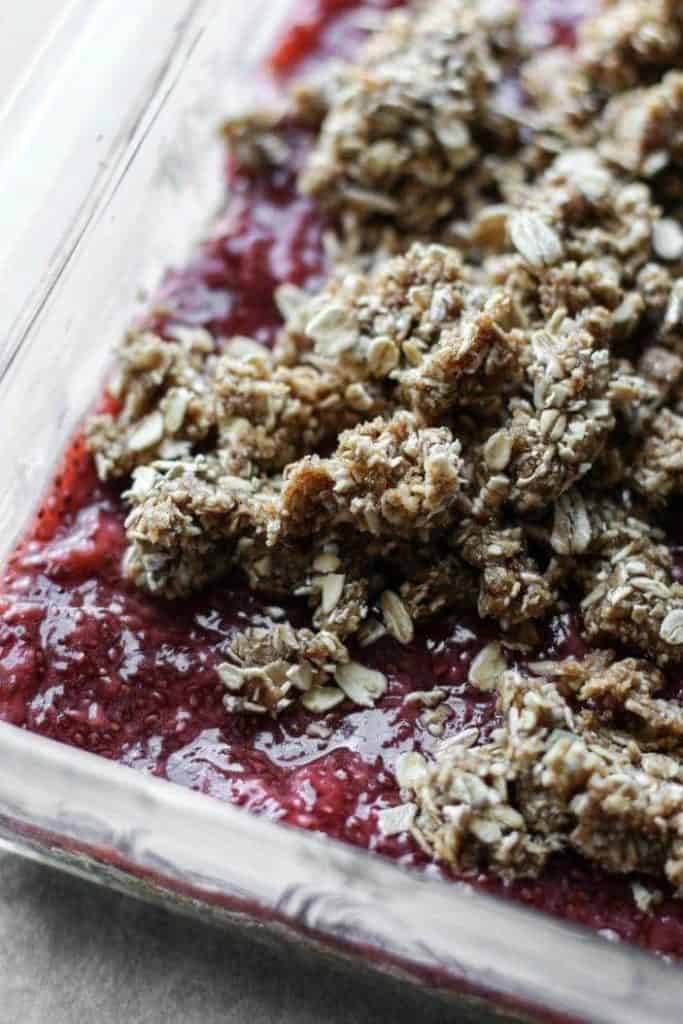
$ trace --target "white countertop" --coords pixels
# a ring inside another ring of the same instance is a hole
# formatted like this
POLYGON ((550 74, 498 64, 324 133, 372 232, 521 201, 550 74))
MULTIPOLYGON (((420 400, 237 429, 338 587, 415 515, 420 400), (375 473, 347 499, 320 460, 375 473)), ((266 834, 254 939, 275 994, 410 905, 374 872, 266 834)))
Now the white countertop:
POLYGON ((67 5, 65 0, 0 0, 0 108, 21 77, 26 67, 34 58, 60 15, 67 5))

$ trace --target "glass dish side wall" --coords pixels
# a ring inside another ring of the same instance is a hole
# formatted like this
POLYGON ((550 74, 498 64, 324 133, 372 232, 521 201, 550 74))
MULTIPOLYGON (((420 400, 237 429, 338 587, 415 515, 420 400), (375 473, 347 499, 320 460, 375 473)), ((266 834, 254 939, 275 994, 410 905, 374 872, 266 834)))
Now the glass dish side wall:
POLYGON ((75 426, 94 399, 113 346, 131 320, 142 291, 155 287, 164 268, 181 261, 222 197, 221 150, 217 132, 222 114, 244 105, 256 88, 259 62, 287 8, 289 0, 256 0, 247 6, 236 0, 168 0, 162 19, 153 0, 122 6, 114 0, 72 0, 63 22, 11 105, 0 113, 2 196, 0 362, 4 422, 13 428, 3 437, 0 558, 9 551, 47 482, 48 475, 75 426), (35 382, 47 380, 51 386, 38 389, 35 382))
MULTIPOLYGON (((165 266, 178 261, 220 199, 220 154, 215 131, 221 115, 243 102, 255 79, 258 62, 289 0, 167 0, 162 18, 156 0, 142 0, 123 11, 113 0, 73 0, 61 27, 0 122, 0 174, 3 233, 0 254, 4 322, 0 334, 0 405, 3 437, 0 464, 0 558, 5 555, 27 521, 68 438, 94 398, 112 347, 133 314, 141 283, 152 286, 165 266)), ((0 724, 0 838, 7 845, 116 886, 209 915, 274 926, 345 950, 387 969, 399 967, 421 981, 456 991, 486 992, 495 1004, 534 1007, 534 1017, 599 1021, 679 1021, 683 986, 681 972, 625 946, 611 946, 599 937, 454 885, 427 881, 388 862, 316 836, 275 825, 218 802, 9 726, 0 724)))

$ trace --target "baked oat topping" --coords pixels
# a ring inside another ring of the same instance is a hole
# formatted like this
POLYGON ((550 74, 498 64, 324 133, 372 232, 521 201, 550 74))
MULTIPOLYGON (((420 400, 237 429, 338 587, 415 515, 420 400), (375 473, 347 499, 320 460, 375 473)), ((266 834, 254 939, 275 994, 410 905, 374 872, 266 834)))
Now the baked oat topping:
POLYGON ((391 405, 406 406, 430 421, 443 416, 452 406, 479 405, 485 399, 499 402, 508 378, 515 376, 517 359, 514 340, 508 332, 512 319, 510 298, 500 289, 491 289, 475 268, 465 265, 459 251, 442 245, 413 243, 404 254, 379 260, 370 274, 342 266, 319 295, 314 296, 288 320, 284 332, 289 343, 306 350, 300 357, 325 373, 342 374, 348 382, 348 394, 363 396, 361 407, 366 416, 372 416, 371 396, 380 395, 391 405))
POLYGON ((461 494, 461 446, 447 427, 422 427, 411 413, 400 411, 390 420, 376 419, 341 434, 334 454, 327 459, 312 455, 290 465, 285 473, 280 508, 281 529, 286 533, 305 533, 346 525, 373 536, 409 537, 415 535, 423 539, 438 528, 451 522, 461 494))
MULTIPOLYGON (((670 168, 680 167, 683 162, 683 74, 672 70, 656 85, 615 95, 605 108, 599 128, 599 150, 605 158, 631 175, 645 179, 655 180, 670 168)), ((675 221, 670 221, 673 230, 680 225, 675 221)))
POLYGON ((683 772, 679 758, 683 711, 654 696, 664 682, 656 669, 635 660, 616 661, 610 652, 602 652, 583 661, 545 662, 501 675, 497 702, 504 722, 488 742, 475 747, 457 737, 443 745, 417 777, 406 779, 403 788, 418 808, 410 826, 428 851, 468 873, 486 865, 506 877, 537 874, 553 852, 571 847, 610 871, 621 873, 636 871, 665 877, 677 888, 683 881, 683 772))
POLYGON ((527 87, 537 104, 541 123, 561 137, 595 141, 595 119, 610 99, 631 89, 652 85, 660 81, 667 71, 680 68, 683 55, 683 15, 678 0, 655 0, 651 4, 638 0, 605 0, 594 15, 583 20, 579 27, 576 47, 573 53, 558 49, 542 51, 530 59, 523 75, 527 87))
POLYGON ((317 703, 320 710, 327 710, 344 698, 340 687, 334 687, 335 674, 343 667, 350 668, 349 655, 345 647, 333 634, 323 631, 316 633, 308 629, 295 630, 288 624, 274 624, 270 627, 251 627, 233 638, 228 653, 228 660, 217 668, 218 675, 228 692, 224 699, 225 710, 267 714, 275 717, 291 705, 297 692, 308 696, 308 704, 317 703))
POLYGON ((109 382, 110 395, 120 403, 119 415, 103 414, 92 418, 88 425, 88 439, 102 480, 126 475, 139 465, 148 464, 156 458, 176 459, 188 455, 192 445, 200 442, 208 436, 215 422, 213 404, 203 369, 207 355, 213 348, 213 339, 202 328, 195 331, 179 329, 176 338, 166 341, 149 332, 129 335, 119 349, 117 373, 109 382))
MULTIPOLYGON (((665 529, 683 489, 683 143, 683 12, 675 0, 609 0, 581 26, 575 51, 524 52, 515 9, 502 1, 431 0, 384 18, 357 59, 319 86, 298 88, 287 111, 248 115, 225 126, 234 157, 249 169, 291 166, 291 125, 302 124, 314 139, 308 154, 296 153, 300 189, 331 216, 327 279, 310 291, 285 283, 273 295, 284 321, 272 350, 249 337, 218 339, 201 329, 133 333, 120 346, 118 374, 109 387, 116 411, 92 418, 87 431, 99 477, 126 481, 127 575, 136 585, 167 599, 183 597, 235 571, 270 601, 298 597, 306 624, 263 620, 233 635, 216 670, 228 713, 280 716, 296 703, 319 716, 348 700, 363 708, 381 700, 391 680, 362 663, 364 651, 382 637, 407 646, 421 643, 420 624, 447 609, 475 612, 497 629, 468 666, 468 684, 496 696, 501 726, 483 740, 475 727, 448 738, 448 682, 411 694, 425 731, 439 743, 434 754, 404 753, 394 769, 403 804, 378 812, 383 836, 411 833, 428 854, 468 873, 486 864, 507 878, 537 874, 552 854, 570 847, 610 871, 650 873, 683 893, 683 711, 667 694, 665 672, 683 661, 683 590, 665 529), (577 606, 592 652, 583 659, 532 659, 549 616, 577 606), (505 99, 514 75, 526 90, 526 107, 505 99)), ((650 905, 643 886, 635 900, 650 905)))
POLYGON ((518 53, 516 5, 500 0, 482 5, 466 0, 434 0, 415 12, 401 12, 386 18, 384 26, 370 41, 356 63, 345 66, 329 86, 328 111, 300 180, 302 191, 360 223, 378 215, 388 215, 407 230, 426 231, 455 210, 459 201, 459 184, 470 167, 483 157, 483 145, 505 146, 515 133, 495 112, 495 95, 509 61, 518 53))

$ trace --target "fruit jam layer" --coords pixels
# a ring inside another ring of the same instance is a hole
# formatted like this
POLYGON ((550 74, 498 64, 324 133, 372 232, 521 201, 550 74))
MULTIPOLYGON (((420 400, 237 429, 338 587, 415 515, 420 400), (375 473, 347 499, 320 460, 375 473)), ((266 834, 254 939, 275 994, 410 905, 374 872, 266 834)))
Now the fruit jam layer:
MULTIPOLYGON (((400 800, 392 769, 398 755, 408 749, 428 750, 466 725, 478 725, 485 736, 495 721, 493 697, 467 686, 468 664, 493 633, 482 622, 449 617, 432 625, 405 648, 385 638, 364 652, 365 663, 382 669, 390 681, 385 695, 373 709, 360 709, 347 702, 321 718, 299 708, 277 722, 224 712, 224 690, 216 673, 235 629, 286 615, 296 621, 302 609, 264 607, 235 580, 223 582, 188 602, 168 604, 135 590, 121 575, 125 514, 118 490, 99 484, 81 438, 74 439, 31 528, 5 569, 0 600, 0 719, 287 823, 324 833, 437 874, 409 835, 382 837, 376 813, 400 800), (438 685, 448 691, 443 734, 433 737, 409 695, 438 685)), ((296 166, 253 178, 231 165, 228 172, 231 196, 221 221, 187 268, 166 274, 150 318, 158 331, 171 323, 202 325, 216 335, 247 334, 269 342, 279 322, 271 292, 282 281, 311 285, 324 274, 321 214, 295 191, 296 166)), ((666 897, 649 915, 637 910, 629 881, 611 877, 573 856, 557 859, 540 880, 507 885, 483 873, 471 884, 668 954, 683 956, 683 904, 666 897)), ((273 65, 281 74, 316 52, 347 52, 358 38, 358 4, 345 0, 316 0, 306 3, 274 53, 273 65)), ((548 624, 545 654, 555 658, 584 652, 576 622, 568 615, 548 624)), ((542 5, 548 37, 567 39, 572 29, 572 12, 548 22, 549 3, 542 5)), ((293 135, 294 152, 305 153, 307 138, 293 135)), ((363 10, 394 6, 369 2, 363 10)))

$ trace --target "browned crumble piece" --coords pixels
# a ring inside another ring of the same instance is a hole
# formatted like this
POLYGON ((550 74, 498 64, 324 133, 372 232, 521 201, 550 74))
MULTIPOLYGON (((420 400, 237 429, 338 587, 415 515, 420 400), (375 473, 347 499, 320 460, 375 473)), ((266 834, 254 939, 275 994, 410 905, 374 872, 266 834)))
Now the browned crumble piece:
POLYGON ((400 401, 414 409, 431 422, 435 422, 453 407, 480 407, 485 416, 497 412, 512 388, 519 373, 518 346, 507 328, 511 318, 511 304, 505 293, 493 291, 488 297, 482 296, 482 308, 465 310, 456 330, 442 332, 439 342, 430 349, 415 367, 407 368, 400 374, 397 394, 400 401))
POLYGON ((683 417, 664 407, 654 418, 650 424, 644 443, 637 453, 635 463, 632 468, 632 482, 636 489, 653 504, 664 504, 672 494, 680 493, 683 488, 683 417))
POLYGON ((461 530, 459 541, 463 556, 468 563, 481 571, 478 602, 480 616, 496 618, 504 628, 544 615, 555 602, 557 595, 528 553, 526 540, 520 527, 499 528, 470 523, 461 530))
MULTIPOLYGON (((300 596, 307 596, 309 605, 313 610, 312 622, 316 629, 329 631, 341 637, 355 634, 369 613, 369 599, 368 561, 372 551, 361 549, 347 533, 336 536, 326 534, 322 540, 315 538, 306 574, 300 581, 294 592, 300 596)), ((278 544, 273 550, 273 557, 278 558, 278 544)))
POLYGON ((554 504, 554 523, 550 541, 552 549, 559 555, 585 555, 594 562, 593 556, 608 558, 631 545, 662 545, 665 535, 656 525, 641 518, 639 512, 622 494, 611 495, 602 493, 598 486, 600 482, 591 476, 589 480, 591 486, 582 487, 574 486, 554 504))
POLYGON ((359 545, 357 539, 347 534, 326 534, 322 537, 305 538, 280 537, 272 544, 266 531, 260 535, 243 535, 238 542, 235 555, 236 564, 245 572, 251 590, 280 598, 307 597, 315 629, 328 631, 342 638, 356 633, 369 612, 369 596, 368 563, 373 554, 366 544, 359 545))
POLYGON ((287 120, 287 112, 268 109, 260 109, 230 118, 223 125, 223 134, 230 151, 241 167, 256 171, 265 168, 287 167, 292 159, 292 152, 286 136, 287 120))
MULTIPOLYGON (((531 295, 519 299, 533 321, 539 316, 546 320, 562 308, 573 317, 592 307, 601 307, 613 314, 604 325, 611 328, 615 319, 622 334, 626 315, 634 319, 631 329, 636 326, 644 307, 635 294, 635 276, 651 256, 652 232, 659 215, 646 184, 623 181, 592 150, 570 149, 560 155, 537 181, 521 190, 516 200, 520 207, 509 217, 508 230, 512 243, 530 274, 526 281, 531 295)), ((516 271, 514 262, 506 273, 516 271)))
POLYGON ((598 130, 600 138, 599 149, 603 157, 636 177, 650 179, 672 165, 683 166, 683 72, 671 71, 656 85, 622 93, 611 99, 604 111, 598 130))
MULTIPOLYGON (((504 677, 500 700, 508 731, 508 755, 517 780, 522 814, 531 830, 557 829, 575 849, 612 872, 625 873, 636 870, 657 874, 666 873, 674 885, 680 882, 680 851, 676 816, 683 807, 683 787, 679 783, 679 762, 660 754, 652 754, 627 733, 606 727, 596 729, 592 712, 585 720, 575 714, 554 684, 512 671, 504 677)), ((621 673, 634 672, 637 678, 629 689, 637 691, 642 684, 643 667, 636 662, 622 664, 621 673)), ((607 708, 605 723, 611 722, 607 708)))
POLYGON ((568 145, 590 144, 592 140, 592 121, 600 105, 596 96, 592 93, 587 76, 577 71, 575 52, 563 46, 535 49, 521 67, 520 76, 525 93, 530 101, 531 109, 525 113, 530 123, 536 129, 533 140, 542 147, 549 145, 554 152, 568 145))
POLYGON ((367 617, 369 608, 368 589, 368 581, 364 578, 353 578, 345 573, 315 571, 312 581, 312 595, 315 608, 312 620, 314 626, 318 629, 323 629, 343 637, 354 635, 367 617))
POLYGON ((535 674, 552 679, 565 698, 574 697, 583 704, 590 705, 594 713, 598 723, 603 716, 599 709, 595 710, 594 701, 604 702, 611 716, 617 707, 624 707, 631 696, 650 696, 664 686, 664 676, 658 669, 644 661, 631 658, 615 661, 614 652, 606 649, 592 652, 581 659, 570 657, 560 661, 551 660, 531 663, 530 667, 535 674))
POLYGON ((555 500, 575 481, 586 474, 604 446, 615 422, 609 395, 611 369, 609 351, 597 344, 592 334, 572 321, 563 317, 558 324, 550 323, 548 328, 534 333, 530 339, 526 377, 531 395, 530 399, 512 399, 510 403, 511 415, 501 430, 484 450, 484 460, 498 480, 503 474, 508 482, 507 488, 500 484, 500 490, 522 515, 545 506, 555 500))
POLYGON ((585 19, 579 27, 577 50, 577 63, 593 89, 606 96, 643 83, 655 81, 670 67, 678 66, 683 56, 683 15, 679 0, 655 0, 645 3, 641 0, 613 0, 604 4, 593 17, 585 19))
POLYGON ((235 541, 243 531, 263 529, 274 504, 274 494, 265 481, 237 476, 230 461, 219 455, 199 456, 192 459, 140 467, 135 473, 132 486, 127 495, 131 509, 125 523, 129 543, 125 565, 127 575, 139 586, 169 598, 182 596, 223 574, 232 562, 235 541))
POLYGON ((281 528, 285 535, 302 533, 346 524, 373 536, 405 537, 426 534, 453 519, 461 493, 461 469, 460 445, 447 428, 420 428, 411 413, 399 412, 391 420, 377 419, 340 434, 337 450, 330 458, 308 456, 287 468, 282 494, 281 528))
POLYGON ((413 769, 405 789, 416 807, 413 829, 430 853, 464 871, 476 870, 484 864, 506 877, 536 876, 551 853, 570 846, 615 874, 637 871, 666 876, 675 887, 683 881, 683 771, 678 757, 659 752, 662 745, 680 751, 683 710, 651 696, 663 683, 657 669, 631 659, 616 663, 608 652, 585 659, 534 665, 541 677, 510 670, 502 675, 498 701, 504 724, 487 743, 472 749, 472 736, 447 742, 419 772, 413 769), (635 735, 621 726, 625 709, 637 725, 635 735), (667 719, 658 718, 659 706, 667 704, 667 719))
POLYGON ((666 404, 676 393, 683 382, 683 357, 677 353, 658 345, 652 345, 644 350, 638 364, 638 372, 655 388, 657 395, 657 405, 666 404))
POLYGON ((442 554, 434 562, 419 569, 400 585, 399 594, 413 623, 431 617, 442 611, 452 608, 472 609, 476 607, 477 595, 477 582, 474 573, 460 558, 452 554, 442 554))
MULTIPOLYGON (((631 437, 639 439, 648 428, 662 402, 662 385, 651 374, 656 372, 655 361, 640 359, 639 366, 641 372, 637 372, 630 360, 624 358, 612 360, 612 374, 608 391, 608 398, 617 417, 620 444, 619 448, 613 447, 612 451, 618 458, 631 460, 631 437)), ((614 444, 615 436, 610 439, 610 444, 614 444)), ((623 480, 623 474, 617 480, 623 480)))
POLYGON ((561 47, 538 51, 528 62, 524 70, 524 82, 529 94, 536 103, 540 125, 562 139, 592 141, 595 137, 596 118, 610 97, 625 91, 655 83, 671 68, 679 68, 683 59, 683 17, 678 0, 654 0, 653 4, 639 0, 606 0, 592 17, 585 18, 579 26, 577 44, 572 53, 561 47))
POLYGON ((330 106, 314 149, 300 178, 301 189, 336 210, 344 210, 360 223, 376 215, 388 217, 407 230, 426 230, 453 211, 458 203, 461 179, 481 154, 480 139, 488 133, 504 144, 515 133, 494 112, 494 92, 504 72, 505 55, 517 51, 514 31, 517 15, 515 5, 500 3, 483 7, 458 0, 435 0, 418 11, 402 12, 387 17, 356 63, 345 66, 330 90, 330 106))
POLYGON ((340 372, 319 370, 311 366, 275 366, 269 352, 255 343, 241 340, 241 350, 235 351, 235 342, 217 361, 212 373, 212 388, 215 398, 219 446, 241 454, 266 471, 278 470, 369 415, 380 413, 386 404, 373 386, 364 388, 363 401, 357 401, 340 372))
POLYGON ((88 443, 93 453, 98 474, 102 480, 128 475, 134 467, 159 458, 175 458, 189 454, 191 446, 207 437, 215 421, 212 397, 203 372, 206 359, 213 349, 212 337, 202 330, 178 329, 177 340, 167 341, 149 332, 129 335, 119 349, 117 373, 109 384, 109 392, 122 403, 118 416, 104 414, 92 417, 87 428, 88 443))
POLYGON ((314 552, 308 539, 296 538, 279 538, 275 546, 269 538, 268 531, 260 533, 250 533, 240 536, 235 549, 235 562, 245 574, 249 588, 255 592, 265 594, 273 598, 283 599, 291 596, 309 579, 314 552))
POLYGON ((334 634, 325 630, 315 632, 305 628, 296 630, 288 624, 273 624, 267 627, 252 627, 234 636, 228 651, 228 660, 217 667, 218 675, 229 692, 223 700, 227 710, 269 714, 275 717, 290 706, 297 698, 308 711, 323 714, 347 698, 359 706, 370 707, 386 690, 387 680, 383 674, 351 660, 347 650, 334 634))
POLYGON ((683 660, 683 587, 674 581, 672 558, 669 550, 653 528, 635 516, 627 516, 616 510, 612 513, 608 502, 601 507, 607 511, 601 514, 597 507, 590 530, 591 540, 585 543, 583 558, 577 570, 586 595, 580 603, 588 636, 595 639, 612 639, 645 652, 662 664, 683 660))
POLYGON ((464 267, 460 253, 446 246, 414 244, 405 254, 380 261, 369 276, 354 270, 335 278, 302 309, 298 306, 288 328, 289 334, 305 335, 312 347, 305 358, 328 374, 341 374, 351 382, 345 395, 357 397, 360 407, 372 414, 373 382, 383 382, 388 399, 411 407, 433 422, 451 407, 494 403, 497 407, 515 382, 518 360, 517 344, 509 332, 512 316, 510 300, 502 290, 493 290, 471 269, 464 267))
POLYGON ((638 272, 636 285, 645 307, 645 314, 643 325, 647 331, 646 341, 656 342, 673 351, 682 351, 681 341, 683 337, 683 287, 679 276, 680 264, 669 265, 659 262, 650 261, 638 272))
POLYGON ((594 462, 589 476, 604 490, 627 481, 630 473, 635 451, 649 429, 653 419, 676 383, 676 356, 657 345, 645 350, 638 363, 638 372, 630 360, 623 358, 612 360, 612 371, 607 396, 615 415, 617 428, 605 448, 594 462), (672 372, 672 379, 668 382, 661 375, 665 372, 672 372))
POLYGON ((607 720, 613 719, 624 712, 628 713, 629 731, 638 742, 647 745, 648 750, 667 750, 679 747, 683 738, 683 709, 679 704, 654 696, 665 687, 665 676, 649 662, 630 658, 615 661, 613 652, 607 650, 592 652, 582 660, 569 658, 561 662, 540 662, 532 664, 534 672, 550 675, 566 699, 576 698, 582 703, 581 720, 584 725, 599 730, 607 720))
POLYGON ((446 741, 433 763, 425 765, 422 779, 414 786, 413 793, 417 814, 411 831, 430 855, 453 866, 457 872, 472 874, 486 864, 506 879, 534 876, 540 872, 549 855, 559 844, 551 838, 532 835, 526 826, 523 816, 513 805, 509 768, 502 748, 496 742, 473 748, 468 737, 462 742, 446 741))
MULTIPOLYGON (((223 700, 227 710, 267 714, 274 718, 288 708, 298 696, 314 691, 334 679, 334 674, 338 666, 350 662, 348 651, 335 635, 326 631, 314 632, 309 629, 295 629, 288 624, 273 624, 267 627, 252 627, 234 636, 227 653, 229 659, 218 668, 218 674, 229 692, 223 700)), ((339 700, 343 699, 343 693, 339 690, 339 700)))

